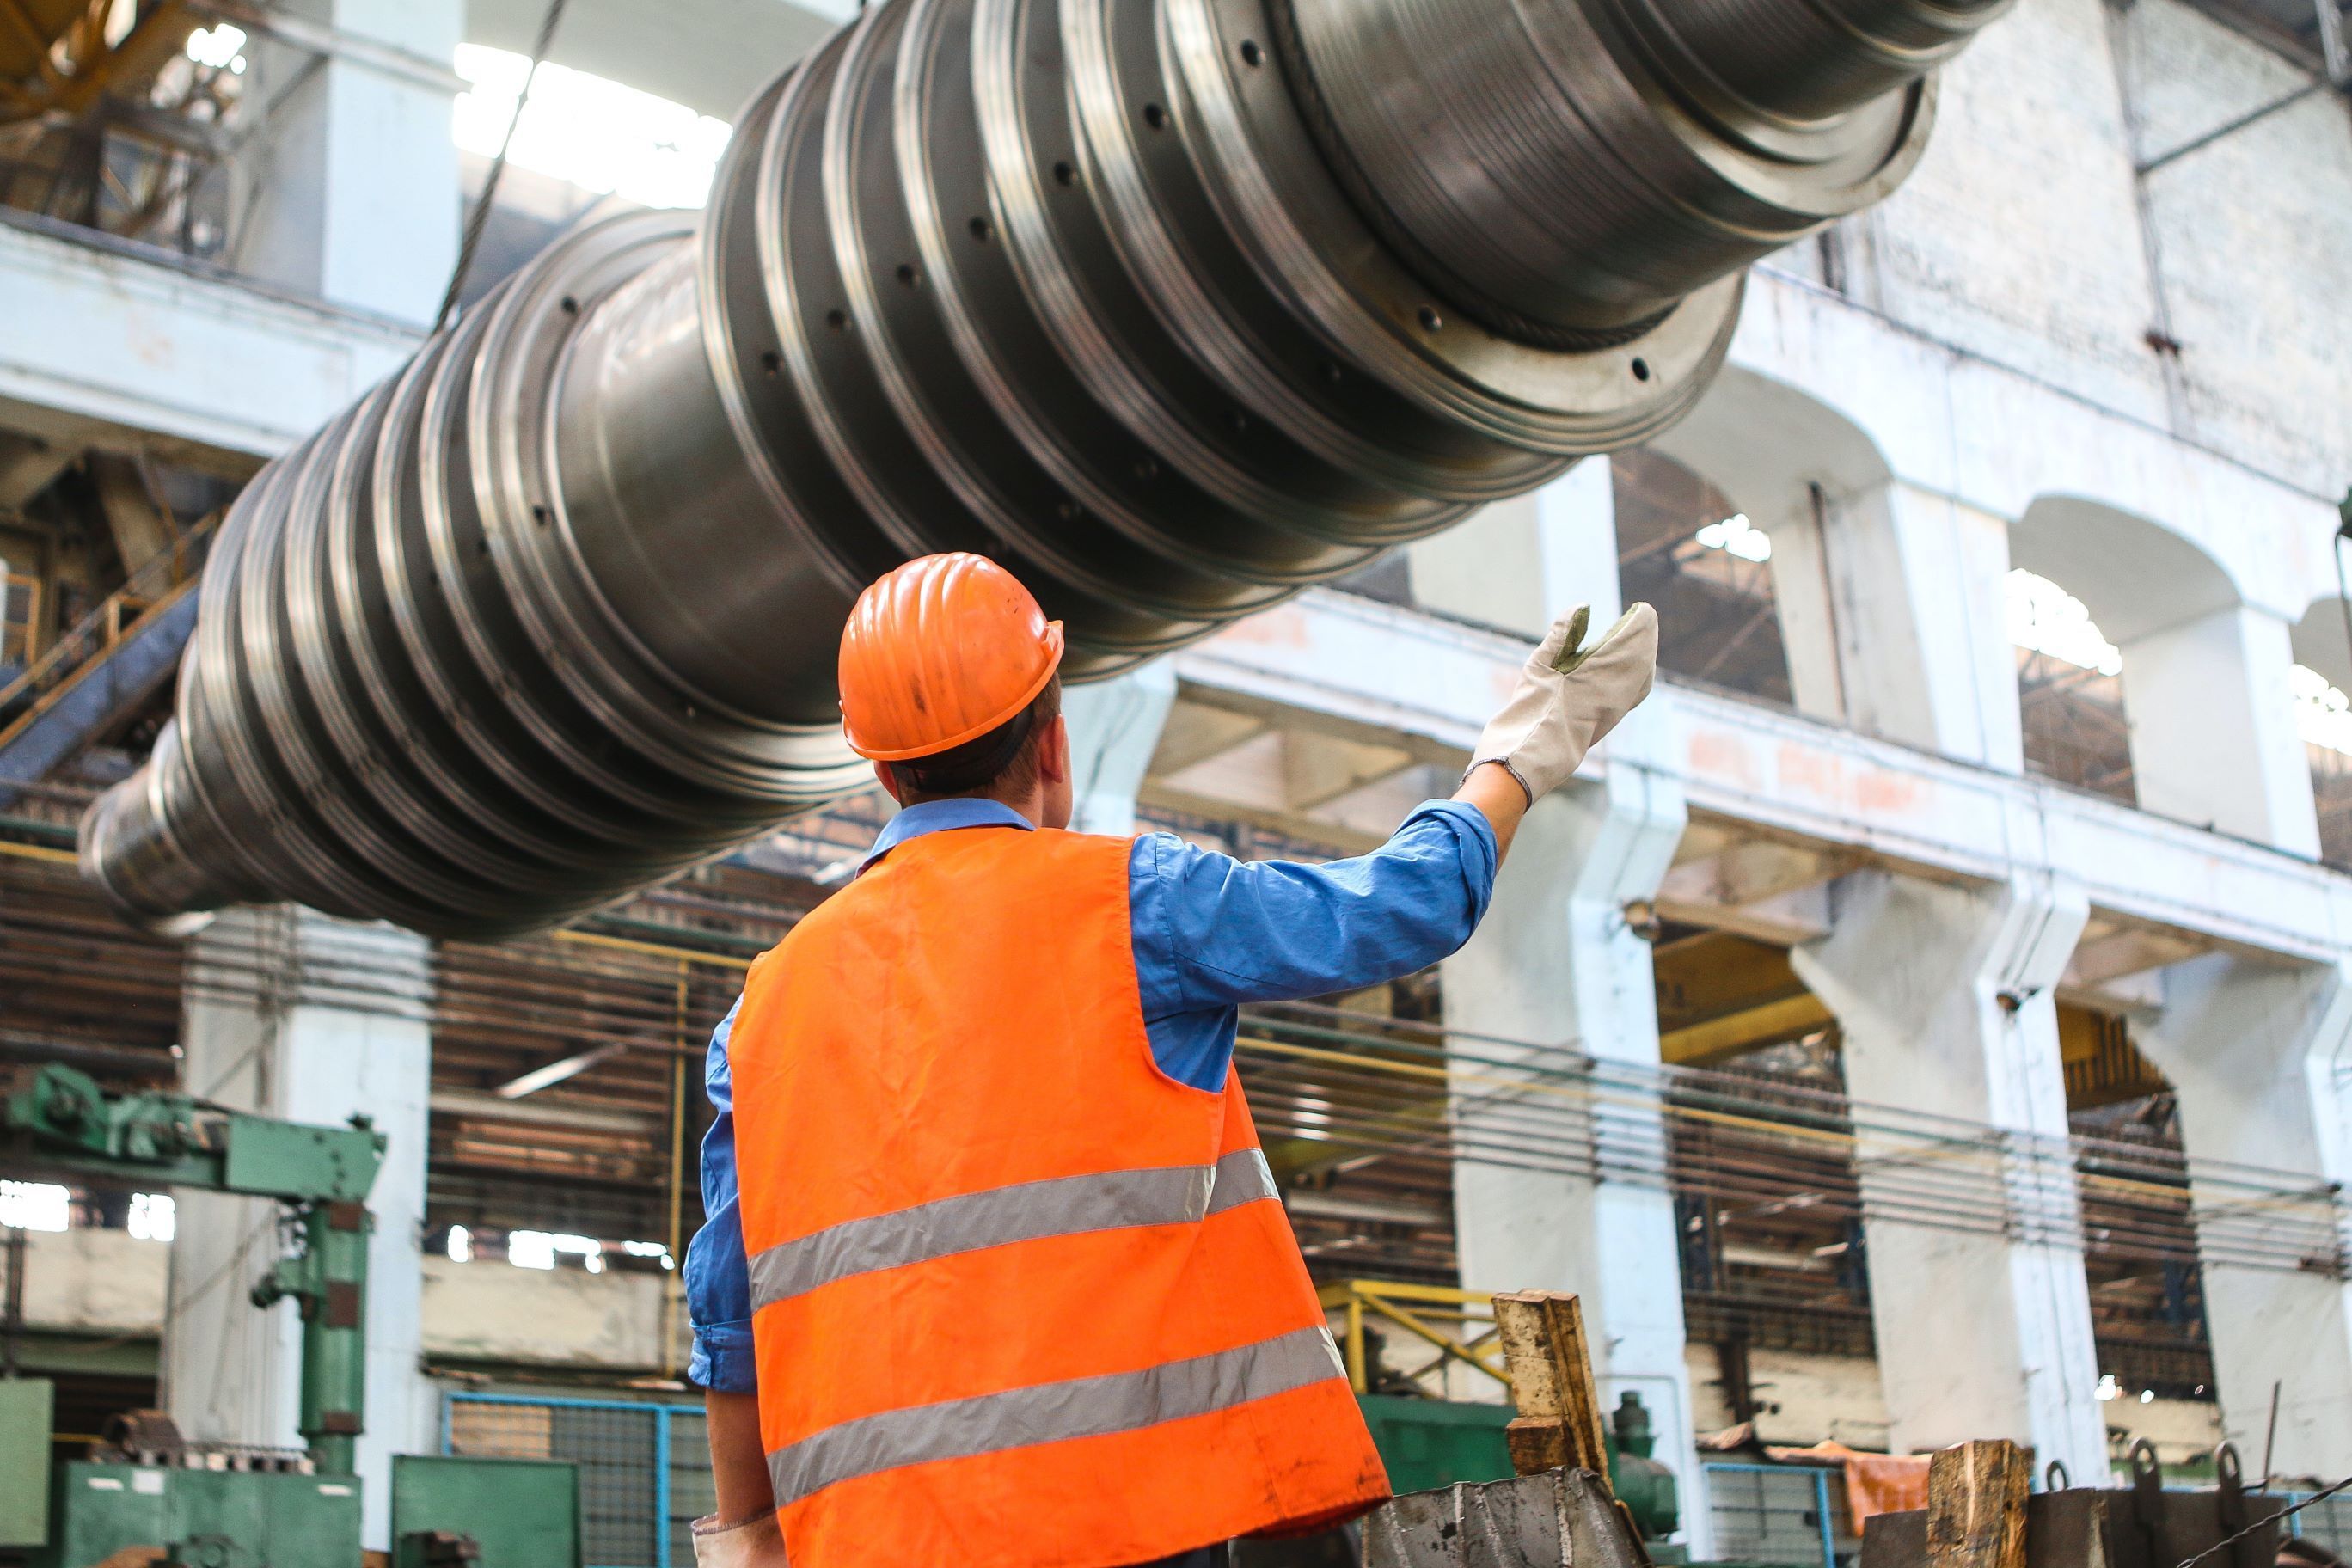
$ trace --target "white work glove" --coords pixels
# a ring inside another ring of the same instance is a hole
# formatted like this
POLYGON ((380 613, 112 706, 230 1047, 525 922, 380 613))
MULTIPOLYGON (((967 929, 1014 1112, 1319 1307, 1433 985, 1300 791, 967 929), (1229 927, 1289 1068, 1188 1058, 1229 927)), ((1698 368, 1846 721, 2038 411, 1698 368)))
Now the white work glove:
POLYGON ((1472 769, 1489 762, 1504 764, 1525 791, 1531 805, 1567 781, 1590 750, 1650 692, 1656 666, 1657 618, 1648 603, 1636 603, 1589 647, 1580 647, 1591 617, 1590 605, 1580 605, 1556 622, 1524 667, 1513 695, 1486 727, 1473 755, 1472 769))
POLYGON ((697 1568, 786 1568, 785 1548, 774 1512, 764 1511, 752 1520, 721 1529, 715 1514, 695 1521, 691 1532, 697 1568))

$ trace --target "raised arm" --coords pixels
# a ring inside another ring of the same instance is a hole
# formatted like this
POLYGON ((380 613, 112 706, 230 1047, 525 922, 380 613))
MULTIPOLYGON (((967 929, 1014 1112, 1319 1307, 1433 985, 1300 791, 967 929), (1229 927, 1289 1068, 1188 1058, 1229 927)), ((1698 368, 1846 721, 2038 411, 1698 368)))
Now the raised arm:
POLYGON ((1581 607, 1558 621, 1527 661, 1511 698, 1483 733, 1462 786, 1451 801, 1428 803, 1412 813, 1386 844, 1368 854, 1323 865, 1240 860, 1157 834, 1139 844, 1135 926, 1149 1018, 1255 1002, 1294 999, 1360 988, 1425 968, 1461 947, 1485 913, 1497 869, 1520 820, 1535 801, 1567 781, 1588 751, 1649 692, 1654 670, 1657 619, 1648 605, 1637 604, 1590 647, 1581 646, 1590 613, 1581 607))

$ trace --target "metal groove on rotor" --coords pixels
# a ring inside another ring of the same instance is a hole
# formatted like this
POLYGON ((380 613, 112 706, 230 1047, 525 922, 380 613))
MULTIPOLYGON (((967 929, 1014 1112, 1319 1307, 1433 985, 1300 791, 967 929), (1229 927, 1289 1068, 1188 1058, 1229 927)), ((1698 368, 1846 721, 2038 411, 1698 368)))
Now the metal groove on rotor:
POLYGON ((1011 565, 1067 626, 1073 680, 1123 670, 1673 423, 1712 380, 1736 321, 1746 261, 1891 189, 1918 153, 1932 100, 1921 76, 1999 8, 1922 0, 885 0, 774 80, 743 113, 701 216, 633 215, 564 235, 345 414, 258 475, 220 531, 169 723, 147 765, 93 805, 82 827, 83 867, 131 919, 179 931, 224 904, 287 899, 443 936, 494 937, 569 920, 863 785, 868 773, 839 739, 833 648, 859 587, 914 553, 976 549, 1011 565))

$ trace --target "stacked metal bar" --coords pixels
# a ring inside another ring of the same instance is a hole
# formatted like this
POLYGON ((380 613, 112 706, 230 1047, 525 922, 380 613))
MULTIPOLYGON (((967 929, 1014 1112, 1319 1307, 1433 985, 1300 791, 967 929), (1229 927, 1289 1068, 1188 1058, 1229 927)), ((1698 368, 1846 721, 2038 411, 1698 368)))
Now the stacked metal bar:
POLYGON ((1709 384, 1736 321, 1746 262, 1893 189, 1921 153, 1933 104, 1926 71, 2000 7, 1940 0, 886 0, 778 79, 746 111, 701 220, 646 214, 563 237, 341 417, 262 472, 222 531, 171 725, 148 766, 97 804, 82 827, 83 865, 128 916, 169 929, 230 902, 286 900, 445 935, 493 936, 563 921, 859 784, 835 727, 833 647, 858 588, 909 555, 969 548, 1006 561, 1068 625, 1073 679, 1115 673, 1673 423, 1709 384))

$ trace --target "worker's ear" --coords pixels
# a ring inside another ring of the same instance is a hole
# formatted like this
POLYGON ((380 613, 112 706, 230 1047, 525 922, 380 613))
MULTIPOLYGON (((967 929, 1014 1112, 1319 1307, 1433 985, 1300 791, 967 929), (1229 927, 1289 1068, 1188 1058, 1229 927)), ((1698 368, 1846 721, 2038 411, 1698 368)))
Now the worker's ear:
POLYGON ((904 805, 898 778, 888 763, 877 761, 873 763, 875 775, 884 791, 897 803, 904 805))
POLYGON ((1048 722, 1038 753, 1040 777, 1043 784, 1053 784, 1066 782, 1071 777, 1072 764, 1069 736, 1065 717, 1057 712, 1048 722))

